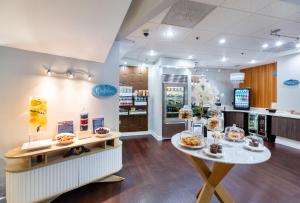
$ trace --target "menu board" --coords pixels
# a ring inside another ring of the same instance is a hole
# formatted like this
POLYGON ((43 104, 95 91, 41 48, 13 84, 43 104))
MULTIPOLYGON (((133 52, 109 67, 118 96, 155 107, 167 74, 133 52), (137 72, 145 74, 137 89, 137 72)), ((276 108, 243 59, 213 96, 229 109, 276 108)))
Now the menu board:
POLYGON ((234 107, 235 109, 246 110, 250 109, 250 89, 248 88, 239 88, 234 90, 234 107))

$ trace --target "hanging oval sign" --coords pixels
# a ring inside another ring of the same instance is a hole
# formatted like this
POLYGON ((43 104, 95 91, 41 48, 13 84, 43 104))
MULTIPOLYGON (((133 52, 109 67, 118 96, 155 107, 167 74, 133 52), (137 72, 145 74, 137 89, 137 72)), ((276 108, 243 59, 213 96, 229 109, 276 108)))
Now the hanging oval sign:
POLYGON ((117 92, 117 88, 111 85, 107 84, 99 84, 95 86, 92 89, 92 95, 96 97, 105 97, 114 96, 117 92))
POLYGON ((284 81, 284 85, 290 86, 294 86, 299 85, 299 81, 294 79, 291 79, 284 81))

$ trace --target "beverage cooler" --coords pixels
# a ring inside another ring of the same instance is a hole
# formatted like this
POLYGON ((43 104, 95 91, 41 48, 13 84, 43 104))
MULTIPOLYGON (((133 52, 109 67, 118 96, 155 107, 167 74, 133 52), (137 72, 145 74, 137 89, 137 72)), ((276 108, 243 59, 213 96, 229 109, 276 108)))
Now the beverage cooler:
POLYGON ((188 95, 188 84, 186 75, 170 75, 164 74, 166 75, 162 75, 163 101, 162 109, 163 115, 162 122, 162 135, 164 139, 169 139, 175 134, 184 130, 185 128, 185 122, 178 118, 179 111, 182 107, 188 103, 187 97, 188 95))
POLYGON ((267 116, 263 114, 249 113, 248 122, 248 129, 249 135, 254 134, 262 137, 265 139, 267 139, 267 121, 268 117, 267 116))
POLYGON ((249 88, 237 88, 235 89, 234 90, 234 104, 233 102, 234 109, 241 110, 249 110, 250 108, 250 94, 251 92, 249 88))

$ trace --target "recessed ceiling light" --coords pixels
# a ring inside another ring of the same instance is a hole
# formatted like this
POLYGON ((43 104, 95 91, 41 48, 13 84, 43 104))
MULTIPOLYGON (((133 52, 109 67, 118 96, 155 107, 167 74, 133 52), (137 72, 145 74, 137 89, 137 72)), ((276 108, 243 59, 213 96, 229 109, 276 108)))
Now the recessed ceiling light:
POLYGON ((275 42, 275 46, 278 47, 282 46, 283 44, 283 42, 279 40, 275 42))
POLYGON ((127 62, 125 60, 124 65, 127 65, 127 62))
POLYGON ((224 55, 221 60, 222 62, 226 62, 228 60, 224 55))
POLYGON ((149 55, 151 56, 155 56, 156 54, 157 53, 153 50, 150 50, 149 55))
POLYGON ((189 58, 187 59, 193 59, 194 58, 193 55, 191 55, 187 57, 189 58))
POLYGON ((300 48, 300 43, 298 43, 300 42, 296 43, 295 47, 298 48, 300 48))
POLYGON ((174 37, 174 33, 171 29, 167 29, 169 30, 165 31, 163 35, 168 38, 170 38, 174 37))
POLYGON ((221 72, 221 69, 218 69, 218 72, 221 72))
POLYGON ((225 38, 221 38, 219 41, 219 44, 223 44, 226 43, 226 39, 225 38))
POLYGON ((263 49, 265 49, 269 47, 270 46, 266 43, 265 42, 262 46, 263 49))
POLYGON ((256 63, 256 60, 253 59, 249 62, 252 64, 256 63))
POLYGON ((206 73, 207 72, 210 70, 206 69, 206 73))

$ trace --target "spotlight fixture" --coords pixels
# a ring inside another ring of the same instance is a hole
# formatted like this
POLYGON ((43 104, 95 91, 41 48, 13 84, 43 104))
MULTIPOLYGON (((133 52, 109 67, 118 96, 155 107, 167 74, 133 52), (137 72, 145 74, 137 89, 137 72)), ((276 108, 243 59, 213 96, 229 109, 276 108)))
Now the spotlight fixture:
POLYGON ((222 62, 226 62, 228 60, 224 55, 221 60, 222 62))
POLYGON ((265 49, 269 47, 270 46, 266 43, 265 42, 262 46, 263 49, 265 49))
POLYGON ((127 62, 125 60, 124 65, 127 65, 127 62))
POLYGON ((284 43, 280 40, 279 40, 275 42, 275 46, 278 47, 282 46, 283 44, 284 43))
POLYGON ((189 58, 187 59, 193 59, 194 58, 193 55, 191 55, 187 57, 189 58))
POLYGON ((50 67, 45 65, 43 66, 46 71, 47 76, 49 76, 66 77, 70 79, 74 79, 75 77, 75 76, 79 75, 79 79, 85 78, 89 81, 91 81, 94 76, 93 74, 88 71, 81 69, 69 69, 65 71, 60 71, 54 70, 50 67))
POLYGON ((50 69, 48 69, 47 72, 47 76, 51 77, 52 75, 52 73, 50 69))
POLYGON ((256 60, 253 59, 249 62, 252 64, 256 63, 256 60))
POLYGON ((219 41, 219 44, 223 44, 226 43, 226 39, 225 38, 221 38, 219 41))
POLYGON ((296 48, 300 48, 300 43, 298 41, 295 46, 296 48))

